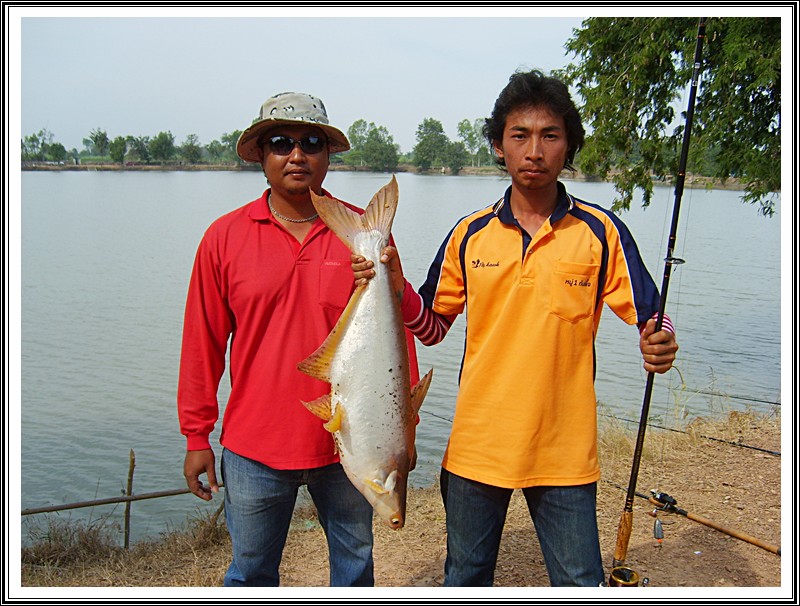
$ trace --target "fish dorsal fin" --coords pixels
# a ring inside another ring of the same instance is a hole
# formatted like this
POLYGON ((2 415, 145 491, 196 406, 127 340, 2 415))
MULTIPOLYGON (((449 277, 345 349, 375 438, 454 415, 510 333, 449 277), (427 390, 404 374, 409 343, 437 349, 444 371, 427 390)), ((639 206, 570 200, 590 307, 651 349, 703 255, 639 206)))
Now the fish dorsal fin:
POLYGON ((396 179, 393 175, 391 181, 376 193, 368 205, 363 216, 338 201, 325 196, 318 196, 312 190, 310 193, 313 204, 323 222, 339 237, 352 252, 356 252, 355 244, 357 235, 362 232, 379 231, 387 243, 396 211, 399 195, 396 179))
POLYGON ((432 379, 433 369, 432 369, 411 389, 411 407, 412 417, 415 417, 418 413, 429 388, 432 379))
POLYGON ((297 369, 310 376, 329 383, 331 365, 345 332, 346 327, 352 316, 359 300, 367 285, 359 285, 355 290, 336 324, 328 336, 318 349, 307 358, 297 364, 297 369))

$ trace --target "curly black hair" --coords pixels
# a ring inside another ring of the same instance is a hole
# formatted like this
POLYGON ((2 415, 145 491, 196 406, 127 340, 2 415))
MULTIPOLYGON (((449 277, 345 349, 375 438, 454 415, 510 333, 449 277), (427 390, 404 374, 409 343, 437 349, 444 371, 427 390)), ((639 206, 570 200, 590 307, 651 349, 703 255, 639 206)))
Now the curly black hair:
MULTIPOLYGON (((491 147, 502 141, 507 116, 513 111, 520 108, 544 107, 555 114, 563 117, 567 133, 568 151, 564 168, 575 170, 573 164, 576 153, 584 146, 585 131, 580 116, 565 84, 556 78, 545 76, 541 71, 533 70, 528 72, 517 71, 509 78, 509 82, 501 92, 495 103, 491 116, 484 121, 483 134, 488 140, 491 147)), ((499 167, 505 170, 505 163, 502 158, 496 157, 496 162, 499 167)))

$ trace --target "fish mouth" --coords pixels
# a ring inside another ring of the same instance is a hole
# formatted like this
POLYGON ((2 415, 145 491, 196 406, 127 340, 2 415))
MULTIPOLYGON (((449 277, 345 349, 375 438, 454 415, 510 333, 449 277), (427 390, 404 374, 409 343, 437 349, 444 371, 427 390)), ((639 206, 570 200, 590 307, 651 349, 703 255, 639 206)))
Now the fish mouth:
POLYGON ((403 516, 397 513, 389 517, 387 521, 387 525, 391 528, 395 530, 401 529, 404 525, 404 521, 403 516))

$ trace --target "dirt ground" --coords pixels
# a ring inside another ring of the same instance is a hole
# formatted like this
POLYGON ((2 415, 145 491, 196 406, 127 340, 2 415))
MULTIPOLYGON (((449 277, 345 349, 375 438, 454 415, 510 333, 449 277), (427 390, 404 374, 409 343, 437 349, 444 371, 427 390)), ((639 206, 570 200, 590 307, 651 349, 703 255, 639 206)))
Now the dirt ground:
MULTIPOLYGON (((648 434, 643 461, 637 479, 637 492, 650 497, 651 490, 669 494, 687 514, 744 536, 746 541, 679 514, 656 513, 665 534, 660 544, 654 537, 654 505, 643 498, 635 498, 632 530, 625 562, 653 587, 779 587, 781 583, 781 557, 751 542, 779 548, 781 536, 781 495, 780 456, 704 439, 698 435, 721 436, 719 431, 697 424, 692 435, 648 434)), ((406 526, 398 532, 376 525, 375 567, 376 585, 402 587, 442 586, 446 545, 445 517, 437 489, 410 492, 406 526)), ((522 492, 515 490, 504 531, 496 570, 495 587, 549 586, 548 576, 522 492)), ((604 449, 604 478, 598 485, 598 523, 606 575, 610 570, 630 475, 630 450, 613 444, 604 449)), ((282 584, 312 586, 327 585, 327 557, 323 534, 317 527, 291 533, 282 564, 282 584)), ((779 427, 734 416, 725 439, 777 452, 781 450, 779 427)))
MULTIPOLYGON (((683 433, 648 430, 636 491, 649 497, 651 488, 672 495, 678 507, 702 521, 674 513, 654 512, 655 506, 644 498, 635 498, 632 530, 625 563, 649 582, 649 587, 780 588, 792 578, 781 579, 781 557, 769 550, 781 543, 781 460, 780 419, 732 413, 723 423, 696 422, 683 433), (660 543, 653 537, 654 520, 662 522, 664 538, 660 543), (740 534, 736 539, 717 527, 740 534)), ((22 585, 29 587, 219 587, 230 560, 229 540, 223 526, 212 526, 214 532, 179 533, 155 544, 140 546, 121 556, 61 566, 23 564, 22 585)), ((436 486, 409 492, 406 527, 394 531, 375 522, 375 580, 378 587, 433 588, 442 586, 446 544, 445 515, 436 486)), ((598 519, 603 561, 608 575, 629 478, 634 437, 629 431, 607 426, 601 434, 600 450, 603 478, 598 485, 598 519)), ((538 542, 521 492, 514 493, 501 545, 495 579, 495 587, 545 587, 549 584, 538 542)), ((296 511, 281 566, 281 584, 286 587, 320 588, 328 585, 327 546, 313 510, 296 511)))

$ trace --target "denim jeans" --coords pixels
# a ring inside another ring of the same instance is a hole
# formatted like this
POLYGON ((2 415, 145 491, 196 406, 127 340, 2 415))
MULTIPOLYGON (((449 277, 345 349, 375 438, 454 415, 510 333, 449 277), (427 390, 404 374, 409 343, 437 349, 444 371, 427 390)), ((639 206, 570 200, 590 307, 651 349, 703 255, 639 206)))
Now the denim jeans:
POLYGON ((372 507, 354 487, 338 463, 320 468, 303 470, 277 470, 224 449, 221 468, 224 485, 226 523, 232 540, 233 558, 224 578, 224 586, 279 586, 279 568, 299 488, 303 484, 307 485, 328 542, 331 586, 374 586, 372 507))
MULTIPOLYGON (((604 583, 604 572, 601 559, 596 514, 596 483, 580 486, 532 487, 522 489, 541 547, 551 586, 598 586, 604 583)), ((492 586, 499 547, 508 507, 513 490, 495 487, 461 477, 441 469, 441 491, 446 512, 447 548, 444 586, 492 586)))

